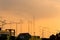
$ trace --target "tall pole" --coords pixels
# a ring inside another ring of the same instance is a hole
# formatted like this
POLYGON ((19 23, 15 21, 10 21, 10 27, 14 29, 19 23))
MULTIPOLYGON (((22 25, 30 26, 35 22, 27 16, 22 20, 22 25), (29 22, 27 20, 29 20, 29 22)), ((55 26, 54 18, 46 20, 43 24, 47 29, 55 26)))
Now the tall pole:
POLYGON ((31 33, 32 35, 32 21, 30 21, 31 33))
POLYGON ((34 31, 33 32, 35 37, 35 16, 33 16, 33 26, 34 30, 33 28, 34 31))
POLYGON ((28 34, 29 32, 29 20, 28 22, 28 34))
POLYGON ((17 22, 16 24, 16 36, 17 34, 17 22))
POLYGON ((21 25, 20 27, 20 31, 22 34, 22 26, 23 22, 21 18, 20 20, 21 25))

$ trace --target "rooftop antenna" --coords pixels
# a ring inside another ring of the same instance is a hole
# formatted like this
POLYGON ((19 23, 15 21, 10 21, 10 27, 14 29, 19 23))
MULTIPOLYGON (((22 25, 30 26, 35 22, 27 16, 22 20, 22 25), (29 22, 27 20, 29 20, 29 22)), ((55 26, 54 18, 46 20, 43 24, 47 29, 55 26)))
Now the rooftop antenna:
MULTIPOLYGON (((16 36, 17 34, 17 28, 18 30, 17 25, 21 23, 19 22, 11 22, 9 23, 5 23, 7 24, 11 24, 9 25, 16 24, 16 36)), ((11 25, 10 28, 11 30, 11 25)))
POLYGON ((39 34, 41 33, 40 37, 41 36, 41 38, 44 38, 45 36, 44 36, 44 33, 46 33, 48 36, 51 36, 47 34, 50 34, 50 29, 46 27, 39 26, 39 31, 40 33, 39 34), (44 32, 45 30, 44 29, 47 29, 46 32, 44 32), (46 32, 47 32, 47 33, 46 32))
POLYGON ((23 22, 21 18, 20 21, 21 22, 13 22, 7 23, 5 24, 10 24, 10 28, 11 30, 11 25, 14 24, 16 24, 16 36, 17 34, 17 29, 18 29, 17 25, 20 24, 20 29, 22 33, 22 24, 23 22))
POLYGON ((39 34, 42 38, 42 34, 40 34, 41 32, 41 28, 40 27, 42 26, 39 26, 39 34))
POLYGON ((12 26, 11 26, 13 23, 11 21, 8 23, 5 24, 10 24, 10 28, 10 30, 12 26))
POLYGON ((41 26, 40 25, 42 32, 42 38, 44 38, 44 28, 41 26))
MULTIPOLYGON (((39 26, 42 27, 42 38, 46 37, 45 36, 44 33, 45 35, 46 27, 39 26)), ((47 32, 51 33, 48 31, 47 31, 47 32)))
POLYGON ((16 24, 16 34, 17 36, 18 25, 18 24, 22 24, 19 22, 13 22, 11 23, 16 24))
POLYGON ((44 29, 42 27, 42 38, 44 38, 44 29))
POLYGON ((3 26, 5 25, 6 20, 3 20, 1 16, 0 18, 0 26, 3 30, 3 26))

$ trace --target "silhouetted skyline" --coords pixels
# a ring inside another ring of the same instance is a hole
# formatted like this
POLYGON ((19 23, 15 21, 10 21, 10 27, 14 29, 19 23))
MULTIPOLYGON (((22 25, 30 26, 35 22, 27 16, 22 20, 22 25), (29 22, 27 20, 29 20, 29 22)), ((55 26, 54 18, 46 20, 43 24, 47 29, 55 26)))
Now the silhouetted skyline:
MULTIPOLYGON (((60 31, 60 1, 59 0, 0 0, 0 17, 2 17, 2 18, 7 20, 7 22, 11 22, 12 21, 12 22, 20 22, 20 19, 22 19, 23 20, 23 26, 22 27, 23 29, 22 30, 23 32, 28 32, 28 21, 30 21, 30 25, 29 25, 30 26, 30 32, 31 34, 34 35, 34 32, 33 31, 34 31, 34 28, 33 25, 32 25, 33 23, 31 24, 31 21, 33 21, 33 16, 35 16, 35 35, 41 35, 42 33, 42 30, 41 27, 44 29, 45 29, 44 34, 46 34, 46 36, 49 36, 50 34, 55 34, 60 31), (40 27, 40 26, 42 26, 40 27), (47 31, 49 31, 47 32, 47 31), (47 34, 49 34, 47 35, 47 34), (46 28, 45 28, 46 27, 46 28), (40 30, 41 29, 41 30, 40 30), (41 32, 41 33, 40 33, 41 32)), ((12 24, 13 25, 8 24, 4 26, 4 28, 10 28, 10 26, 11 26, 11 28, 16 29, 16 24, 12 24)), ((18 35, 20 30, 20 27, 22 25, 18 24, 18 35)))

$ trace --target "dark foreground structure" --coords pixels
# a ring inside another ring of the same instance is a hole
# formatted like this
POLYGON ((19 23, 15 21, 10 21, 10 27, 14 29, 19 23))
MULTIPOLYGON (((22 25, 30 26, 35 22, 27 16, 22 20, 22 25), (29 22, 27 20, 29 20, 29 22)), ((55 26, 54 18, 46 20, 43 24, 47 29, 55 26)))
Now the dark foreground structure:
POLYGON ((15 30, 14 29, 10 29, 2 30, 0 28, 0 40, 60 40, 60 33, 55 34, 57 35, 52 34, 49 38, 40 38, 40 36, 33 36, 28 33, 20 33, 16 38, 15 34, 15 30))
POLYGON ((31 37, 32 36, 28 33, 20 33, 16 39, 17 40, 29 40, 31 37))
POLYGON ((52 34, 49 38, 42 38, 42 40, 60 40, 60 33, 55 34, 57 35, 52 34))

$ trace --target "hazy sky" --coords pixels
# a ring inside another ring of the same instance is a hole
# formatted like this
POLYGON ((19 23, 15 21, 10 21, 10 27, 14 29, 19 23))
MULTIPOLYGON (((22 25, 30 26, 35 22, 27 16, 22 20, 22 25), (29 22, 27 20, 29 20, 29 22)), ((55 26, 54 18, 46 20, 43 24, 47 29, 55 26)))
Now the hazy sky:
MULTIPOLYGON (((36 24, 36 28, 37 30, 39 26, 47 27, 51 29, 49 30, 53 29, 54 30, 59 30, 60 26, 59 28, 60 24, 59 26, 60 22, 60 0, 0 0, 0 16, 8 17, 8 19, 13 20, 17 20, 14 18, 20 19, 22 17, 23 18, 30 19, 34 16, 35 16, 36 24), (55 27, 56 27, 56 28, 55 29, 55 27)), ((39 35, 38 29, 36 32, 38 32, 37 35, 39 35)))
MULTIPOLYGON (((60 12, 59 12, 59 9, 60 9, 60 3, 59 0, 0 0, 0 10, 2 10, 4 12, 5 11, 6 12, 6 11, 12 12, 12 13, 10 13, 10 14, 13 14, 13 15, 18 15, 19 17, 20 15, 26 16, 27 17, 27 16, 36 16, 37 18, 43 17, 43 18, 48 17, 49 18, 49 17, 54 17, 57 16, 60 12)), ((9 14, 9 13, 8 13, 9 14)))

